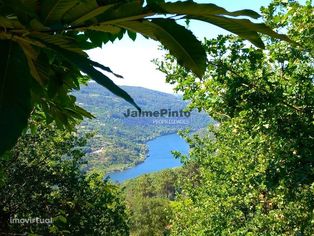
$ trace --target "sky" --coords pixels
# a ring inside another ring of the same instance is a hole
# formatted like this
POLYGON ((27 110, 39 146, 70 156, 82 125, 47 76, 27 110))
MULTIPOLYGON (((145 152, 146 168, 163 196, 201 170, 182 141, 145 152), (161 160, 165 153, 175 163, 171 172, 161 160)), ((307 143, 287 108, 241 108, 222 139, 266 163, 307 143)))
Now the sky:
MULTIPOLYGON (((156 58, 161 58, 165 54, 158 49, 160 44, 157 42, 150 39, 146 39, 138 34, 136 40, 132 41, 127 35, 121 40, 117 40, 113 43, 110 42, 102 46, 102 49, 99 48, 87 51, 91 59, 111 68, 116 73, 122 75, 125 79, 110 77, 116 84, 121 85, 139 86, 168 93, 173 93, 173 87, 165 82, 165 75, 157 70, 155 65, 150 61, 156 58)), ((267 6, 272 0, 198 0, 199 3, 214 3, 230 11, 249 9, 259 12, 260 6, 267 6)), ((207 23, 199 22, 191 22, 189 28, 196 36, 201 41, 204 37, 211 38, 215 37, 219 34, 226 34, 228 32, 207 23)))

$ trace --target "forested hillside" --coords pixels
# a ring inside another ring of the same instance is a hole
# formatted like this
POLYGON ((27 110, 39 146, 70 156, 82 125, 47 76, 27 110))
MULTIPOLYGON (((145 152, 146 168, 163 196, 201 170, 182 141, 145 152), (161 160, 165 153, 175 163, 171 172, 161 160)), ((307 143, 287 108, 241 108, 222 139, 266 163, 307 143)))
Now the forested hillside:
POLYGON ((313 40, 313 16, 314 10, 309 1, 303 6, 293 1, 273 1, 269 7, 261 9, 269 24, 281 30, 285 29, 290 37, 300 44, 299 47, 269 39, 266 46, 267 50, 263 51, 250 46, 237 37, 229 35, 205 40, 204 46, 210 59, 205 78, 201 81, 190 73, 177 65, 170 57, 165 57, 159 68, 167 74, 167 80, 177 85, 176 89, 184 93, 184 97, 192 101, 191 106, 201 109, 219 121, 219 126, 212 126, 209 130, 215 135, 215 139, 204 134, 186 138, 191 146, 189 157, 181 156, 185 164, 180 168, 143 176, 125 183, 126 204, 129 211, 131 235, 154 235, 195 236, 240 235, 257 236, 272 235, 289 236, 294 235, 307 236, 314 235, 314 142, 313 135, 314 131, 313 40))
POLYGON ((178 203, 177 200, 178 196, 182 193, 182 183, 188 179, 196 185, 198 183, 197 172, 197 166, 191 164, 183 166, 185 168, 180 167, 176 168, 163 170, 159 172, 142 175, 142 176, 129 180, 122 184, 123 194, 129 218, 130 235, 151 236, 171 235, 172 221, 173 223, 175 210, 178 203))
POLYGON ((79 128, 80 132, 87 133, 91 132, 95 135, 89 141, 86 147, 87 157, 90 163, 89 167, 104 168, 108 170, 118 169, 141 162, 145 157, 147 150, 145 143, 149 140, 161 135, 172 133, 185 129, 196 131, 204 127, 213 122, 205 113, 201 113, 194 111, 187 117, 182 113, 187 105, 187 101, 182 101, 182 96, 169 94, 140 87, 122 86, 122 88, 130 94, 141 108, 144 116, 146 112, 159 112, 163 110, 168 112, 162 117, 125 117, 129 111, 139 113, 134 107, 122 99, 105 90, 99 85, 95 83, 89 83, 88 86, 81 87, 81 90, 75 93, 78 104, 93 114, 96 118, 91 120, 87 119, 83 121, 79 128), (171 116, 168 111, 176 113, 171 116))
POLYGON ((269 7, 261 9, 269 25, 288 34, 291 39, 298 43, 293 45, 271 39, 267 40, 266 50, 257 49, 235 36, 220 36, 214 39, 205 40, 204 46, 210 59, 205 78, 201 81, 190 73, 179 67, 167 56, 160 65, 160 69, 166 73, 169 81, 177 85, 177 90, 182 91, 187 99, 192 101, 191 105, 205 111, 212 117, 219 122, 219 126, 209 128, 216 135, 214 140, 207 137, 188 138, 191 149, 189 158, 184 160, 186 165, 193 164, 197 167, 193 174, 193 178, 183 178, 180 182, 180 187, 174 208, 172 208, 171 235, 201 236, 218 235, 250 235, 254 236, 275 235, 287 236, 294 235, 310 236, 314 234, 314 127, 313 44, 313 17, 314 9, 310 0, 303 6, 294 1, 273 1, 269 7))

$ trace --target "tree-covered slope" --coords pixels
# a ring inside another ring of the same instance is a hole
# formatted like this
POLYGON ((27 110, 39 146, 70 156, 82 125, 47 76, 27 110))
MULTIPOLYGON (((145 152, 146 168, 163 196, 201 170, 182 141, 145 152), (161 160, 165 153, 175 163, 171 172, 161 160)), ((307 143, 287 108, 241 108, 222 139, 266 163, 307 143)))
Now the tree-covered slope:
POLYGON ((80 127, 80 132, 93 132, 94 136, 90 141, 87 147, 88 156, 90 160, 91 166, 109 169, 118 169, 141 162, 145 158, 146 150, 146 142, 151 139, 164 134, 173 133, 183 129, 191 129, 193 132, 205 126, 212 121, 204 114, 193 111, 188 118, 189 113, 182 113, 188 103, 182 101, 181 96, 169 94, 140 87, 123 86, 121 87, 131 95, 142 110, 141 116, 144 116, 151 113, 155 114, 167 111, 167 114, 163 114, 163 117, 124 117, 128 112, 132 114, 139 113, 134 107, 122 99, 113 95, 113 94, 95 83, 90 83, 76 93, 77 99, 77 103, 92 113, 97 118, 92 120, 85 120, 80 127))
POLYGON ((252 47, 234 36, 220 36, 215 39, 205 40, 204 47, 210 60, 204 79, 200 81, 180 68, 172 71, 166 68, 177 68, 169 56, 159 64, 161 70, 167 74, 167 81, 176 85, 176 90, 184 92, 184 97, 192 101, 192 106, 205 110, 209 115, 219 122, 219 126, 209 129, 215 134, 215 141, 206 137, 195 137, 189 140, 190 147, 189 159, 185 158, 185 164, 195 163, 197 169, 192 178, 184 178, 180 181, 181 193, 177 195, 176 204, 171 222, 171 235, 183 236, 250 235, 258 236, 271 235, 314 235, 314 122, 313 45, 314 33, 313 29, 314 21, 314 8, 310 0, 303 5, 295 1, 280 1, 274 0, 269 6, 261 9, 269 24, 281 31, 285 31, 290 38, 300 44, 296 46, 268 39, 265 51, 252 47))

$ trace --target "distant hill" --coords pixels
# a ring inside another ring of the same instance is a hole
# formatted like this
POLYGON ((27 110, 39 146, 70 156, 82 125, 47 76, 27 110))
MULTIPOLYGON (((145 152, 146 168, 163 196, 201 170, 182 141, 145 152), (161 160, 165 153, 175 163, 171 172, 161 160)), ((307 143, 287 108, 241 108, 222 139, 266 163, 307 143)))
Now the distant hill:
POLYGON ((94 137, 90 140, 86 149, 89 159, 90 167, 105 168, 109 170, 121 169, 138 163, 144 160, 147 150, 145 143, 149 140, 161 135, 172 133, 188 128, 192 131, 198 130, 208 125, 212 120, 205 114, 194 111, 190 115, 183 111, 187 104, 183 101, 181 96, 169 94, 140 87, 122 86, 123 89, 129 93, 141 108, 142 112, 140 113, 131 105, 102 87, 95 83, 89 83, 89 85, 82 87, 80 91, 75 92, 77 99, 77 103, 96 116, 96 119, 84 121, 79 128, 80 132, 86 133, 91 132, 95 133, 94 137), (129 113, 130 117, 126 117, 129 113))

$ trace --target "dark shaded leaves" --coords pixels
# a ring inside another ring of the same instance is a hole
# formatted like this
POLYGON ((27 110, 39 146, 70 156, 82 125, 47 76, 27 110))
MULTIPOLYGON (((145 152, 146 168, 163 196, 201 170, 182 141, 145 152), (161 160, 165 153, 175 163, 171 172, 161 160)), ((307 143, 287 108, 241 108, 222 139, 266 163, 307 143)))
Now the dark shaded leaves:
POLYGON ((28 68, 26 59, 20 47, 15 42, 4 40, 0 40, 0 47, 1 54, 0 61, 0 156, 6 150, 12 147, 16 142, 22 131, 27 125, 28 118, 31 110, 30 93, 30 85, 29 83, 31 76, 28 68))

